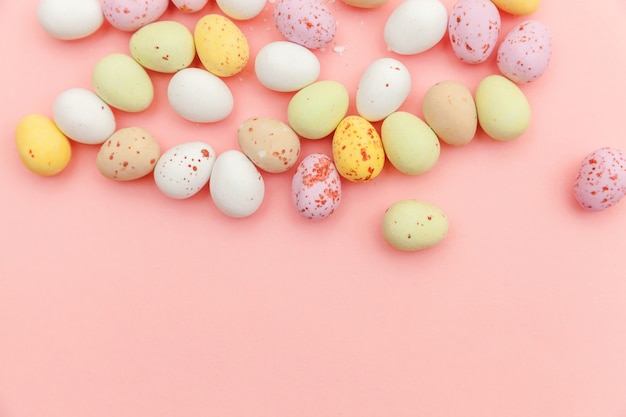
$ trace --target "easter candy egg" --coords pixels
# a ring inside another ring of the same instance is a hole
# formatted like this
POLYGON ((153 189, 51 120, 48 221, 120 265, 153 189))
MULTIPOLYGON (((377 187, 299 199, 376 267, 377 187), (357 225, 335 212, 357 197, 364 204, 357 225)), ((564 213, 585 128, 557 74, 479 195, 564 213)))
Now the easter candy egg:
POLYGON ((40 0, 37 9, 37 18, 42 28, 52 37, 63 40, 73 40, 87 37, 97 31, 103 25, 104 17, 101 4, 99 0, 40 0))
POLYGON ((341 200, 341 179, 330 157, 320 153, 315 153, 309 155, 302 160, 292 178, 292 200, 299 214, 304 217, 313 220, 319 220, 327 218, 338 208, 341 200))
POLYGON ((43 176, 50 176, 60 173, 68 164, 71 157, 71 146, 69 140, 57 127, 52 120, 42 115, 33 114, 23 117, 18 123, 15 134, 15 143, 20 158, 23 164, 32 172, 43 176))
POLYGON ((320 73, 320 62, 316 55, 310 50, 296 43, 285 41, 275 41, 267 44, 260 49, 255 59, 255 74, 260 83, 269 89, 282 92, 290 92, 297 91, 316 81, 320 73))
POLYGON ((382 230, 384 238, 393 248, 404 251, 415 251, 432 247, 443 241, 448 232, 449 226, 448 218, 440 209, 428 203, 413 199, 408 199, 395 202, 384 212, 382 223, 382 230))
POLYGON ((169 4, 169 0, 102 0, 102 10, 107 21, 114 27, 123 31, 134 31, 147 24, 158 20, 166 10, 169 4))
POLYGON ((440 42, 446 32, 448 21, 448 13, 445 6, 438 0, 405 0, 399 4, 386 21, 384 28, 384 39, 388 49, 393 52, 403 55, 409 55, 421 53, 431 48, 440 42))
POLYGON ((343 2, 351 6, 363 8, 375 8, 380 6, 387 2, 389 0, 343 0, 343 2))
POLYGON ((227 17, 216 14, 210 14, 201 18, 197 23, 194 30, 194 38, 198 57, 205 68, 210 72, 221 77, 228 77, 236 74, 242 71, 247 64, 250 56, 250 49, 247 39, 242 31, 227 17))
POLYGON ((579 168, 577 176, 574 183, 574 195, 580 206, 589 211, 599 211, 617 204, 626 193, 626 154, 618 149, 610 147, 603 147, 592 152, 584 158, 579 168))
POLYGON ((498 9, 490 0, 457 0, 450 13, 448 23, 449 36, 454 54, 462 61, 471 64, 478 64, 487 60, 495 49, 497 44, 501 22, 501 18, 498 9))
POLYGON ((297 134, 308 139, 321 139, 331 134, 347 113, 349 102, 349 95, 345 86, 335 81, 324 80, 316 82, 305 87, 296 93, 289 102, 287 111, 289 124, 297 134))
POLYGON ((202 142, 186 142, 169 149, 161 155, 157 162, 153 172, 155 182, 160 191, 168 197, 176 199, 185 199, 197 194, 200 190, 206 186, 209 180, 216 157, 216 153, 209 144, 202 142))
POLYGON ((69 138, 77 142, 88 144, 101 144, 116 130, 116 121, 113 113, 110 107, 92 91, 82 88, 71 88, 58 95, 53 104, 53 119, 58 128, 69 138))
POLYGON ((160 156, 160 146, 154 137, 147 130, 137 127, 127 127, 118 130, 106 141, 102 145, 96 157, 96 164, 99 171, 104 177, 119 181, 123 181, 134 180, 150 174, 153 170, 156 163, 160 156))
POLYGON ((254 18, 262 12, 266 4, 266 0, 215 0, 220 10, 226 15, 233 19, 240 20, 248 20, 254 18))
POLYGON ((384 166, 385 156, 382 140, 373 125, 365 119, 359 116, 352 115, 344 118, 336 128, 332 141, 332 154, 335 165, 340 175, 352 182, 367 182, 372 180, 380 174, 384 166))
POLYGON ((129 43, 130 55, 143 67, 157 72, 168 73, 173 73, 189 66, 195 57, 195 48, 193 36, 189 29, 181 23, 174 21, 160 21, 146 24, 131 36, 129 43))
POLYGON ((185 13, 194 13, 199 11, 204 8, 208 1, 209 0, 171 0, 172 4, 173 4, 181 11, 185 13))
POLYGON ((237 133, 237 137, 239 145, 243 153, 258 167, 266 172, 275 173, 279 173, 284 172, 294 166, 300 154, 300 140, 296 133, 286 124, 279 120, 266 117, 253 117, 245 120, 239 127, 237 133))
POLYGON ((311 49, 321 49, 334 39, 336 32, 336 21, 330 10, 323 0, 278 0, 274 7, 273 18, 278 31, 288 40, 302 45, 311 49))
POLYGON ((475 93, 475 99, 478 121, 479 125, 487 135, 498 140, 510 140, 519 137, 528 129, 531 119, 531 111, 529 103, 521 89, 515 83, 500 75, 490 75, 480 81, 475 93))
POLYGON ((525 15, 533 13, 538 9, 540 4, 540 0, 492 0, 495 5, 501 10, 515 15, 525 15))
POLYGON ((533 81, 540 77, 547 69, 551 56, 552 51, 551 42, 551 35, 549 29, 542 23, 534 20, 530 20, 521 23, 513 28, 505 37, 498 49, 497 56, 497 65, 501 73, 508 78, 513 81, 521 84, 533 81))

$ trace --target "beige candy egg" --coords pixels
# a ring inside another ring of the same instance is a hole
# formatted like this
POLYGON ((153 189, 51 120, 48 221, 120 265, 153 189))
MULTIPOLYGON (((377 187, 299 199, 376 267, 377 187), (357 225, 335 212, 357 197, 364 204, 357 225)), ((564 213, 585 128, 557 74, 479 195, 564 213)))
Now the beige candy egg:
POLYGON ((467 144, 473 139, 476 133, 478 121, 475 103, 471 92, 466 86, 459 82, 451 80, 446 80, 438 83, 429 88, 425 94, 422 103, 422 112, 425 120, 441 140, 449 145, 458 146, 467 144))
POLYGON ((364 8, 373 8, 378 7, 382 5, 388 1, 389 0, 343 0, 346 4, 357 7, 364 8))
POLYGON ((194 30, 194 38, 198 57, 206 69, 210 72, 221 77, 226 77, 234 75, 242 71, 248 63, 250 55, 250 50, 248 42, 243 32, 239 29, 235 23, 226 17, 216 14, 209 14, 200 19, 197 23, 194 30))
POLYGON ((154 137, 147 130, 137 127, 126 127, 118 130, 106 141, 102 145, 96 157, 97 168, 103 176, 114 180, 123 181, 138 179, 152 172, 160 156, 160 146, 154 137))
POLYGON ((195 57, 195 47, 192 33, 185 25, 175 21, 157 21, 142 27, 131 36, 129 43, 130 54, 137 62, 145 68, 162 73, 173 73, 189 66, 195 57))
POLYGON ((238 142, 243 153, 258 167, 266 172, 275 173, 285 172, 295 164, 300 154, 300 140, 297 134, 286 124, 280 120, 264 117, 252 117, 244 121, 240 126, 237 133, 238 142))

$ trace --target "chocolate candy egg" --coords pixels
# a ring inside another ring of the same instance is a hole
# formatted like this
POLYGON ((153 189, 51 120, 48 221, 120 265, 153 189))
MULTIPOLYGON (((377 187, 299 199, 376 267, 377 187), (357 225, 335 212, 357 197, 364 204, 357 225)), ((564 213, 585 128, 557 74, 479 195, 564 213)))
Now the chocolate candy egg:
POLYGON ((501 22, 501 18, 497 7, 489 0, 458 0, 451 10, 448 21, 449 36, 453 50, 458 59, 466 63, 475 64, 481 63, 487 60, 495 49, 498 39, 501 22))
POLYGON ((332 141, 332 152, 335 165, 341 176, 353 182, 367 182, 372 180, 380 174, 384 166, 385 160, 385 155, 382 140, 373 125, 365 119, 359 116, 352 115, 344 118, 336 128, 332 141))
POLYGON ((333 214, 340 204, 341 198, 341 179, 330 157, 320 153, 314 153, 305 157, 299 165, 292 179, 292 200, 299 214, 304 217, 313 220, 319 220, 324 219, 333 214))
POLYGON ((127 31, 134 31, 147 24, 158 20, 166 10, 169 4, 169 0, 102 0, 102 10, 107 21, 114 27, 120 30, 127 31))
POLYGON ((125 181, 138 179, 152 172, 156 163, 160 156, 160 146, 152 134, 143 128, 135 127, 127 127, 118 130, 106 141, 102 145, 96 157, 96 165, 101 174, 107 178, 119 181, 125 181))
POLYGON ((243 153, 258 167, 266 172, 279 173, 289 170, 296 162, 300 154, 300 140, 297 134, 286 124, 279 120, 266 117, 253 117, 245 120, 239 127, 237 134, 237 139, 243 153))
POLYGON ((540 4, 540 0, 492 0, 497 7, 503 11, 516 15, 525 15, 533 13, 538 9, 540 4))
POLYGON ((194 13, 199 11, 204 8, 208 1, 209 0, 171 0, 172 4, 173 4, 181 11, 185 13, 194 13))
POLYGON ((440 209, 428 203, 413 199, 408 199, 395 202, 385 211, 382 222, 382 230, 384 238, 393 248, 404 251, 414 251, 429 248, 443 241, 448 232, 449 226, 448 218, 440 209))
POLYGON ((132 57, 143 67, 157 72, 168 73, 173 73, 189 66, 192 62, 196 55, 193 35, 187 27, 177 21, 158 21, 143 26, 132 35, 129 42, 129 49, 132 57))
POLYGON ((547 69, 551 56, 552 51, 551 44, 551 35, 549 29, 542 23, 534 20, 530 20, 521 23, 513 28, 505 37, 498 49, 497 56, 497 66, 502 74, 513 81, 521 84, 533 81, 540 77, 547 69))
POLYGON ((626 155, 621 150, 610 147, 603 147, 592 152, 585 157, 581 164, 576 178, 574 184, 574 195, 580 206, 589 211, 597 211, 602 210, 617 204, 626 193, 626 155))
POLYGON ((330 10, 323 0, 278 0, 275 5, 273 15, 274 21, 279 32, 288 40, 302 45, 311 49, 321 49, 334 39, 336 32, 336 22, 330 10))
POLYGON ((162 193, 171 198, 178 199, 186 199, 196 194, 207 185, 211 174, 212 168, 216 158, 215 152, 209 144, 202 142, 188 142, 176 146, 169 149, 161 155, 154 169, 154 179, 157 186, 162 193))
POLYGON ((194 31, 194 38, 197 54, 201 62, 208 71, 220 77, 228 77, 236 74, 242 71, 247 64, 250 56, 250 48, 246 37, 242 31, 227 17, 216 14, 210 14, 201 18, 196 24, 194 31))
POLYGON ((34 114, 23 117, 18 123, 15 134, 16 147, 20 158, 22 162, 30 171, 43 176, 49 176, 57 174, 63 170, 69 163, 71 156, 71 147, 69 139, 59 130, 52 120, 42 115, 34 114))

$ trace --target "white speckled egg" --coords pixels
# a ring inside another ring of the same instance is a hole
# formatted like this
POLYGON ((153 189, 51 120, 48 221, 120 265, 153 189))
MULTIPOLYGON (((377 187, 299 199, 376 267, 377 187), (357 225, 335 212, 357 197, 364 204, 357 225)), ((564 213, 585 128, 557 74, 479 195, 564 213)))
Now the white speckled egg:
POLYGON ((112 26, 123 31, 134 31, 147 24, 158 20, 166 10, 169 4, 169 0, 102 0, 102 9, 105 17, 112 26))
POLYGON ((222 213, 232 217, 248 217, 257 211, 261 205, 265 194, 265 187, 263 177, 252 162, 241 152, 236 150, 228 150, 218 156, 214 164, 209 183, 210 192, 213 202, 222 213))
POLYGON ((462 61, 471 64, 478 64, 487 60, 495 49, 497 44, 501 23, 500 13, 495 5, 489 0, 458 0, 453 7, 449 15, 448 26, 449 36, 454 54, 462 61))
POLYGON ((287 41, 276 41, 265 45, 259 51, 255 59, 255 73, 260 83, 269 89, 282 92, 290 92, 297 91, 316 81, 320 73, 320 62, 316 55, 309 49, 301 45, 287 41))
POLYGON ((173 4, 181 11, 187 13, 194 13, 199 11, 205 7, 209 0, 171 0, 172 4, 173 4))
POLYGON ((266 0, 215 0, 219 8, 223 13, 231 18, 238 20, 248 20, 254 18, 262 12, 266 4, 266 0))
POLYGON ((65 40, 72 40, 86 37, 97 31, 101 26, 104 20, 104 17, 101 4, 99 0, 40 0, 37 11, 37 18, 42 28, 50 35, 58 39, 65 40))
POLYGON ((285 123, 276 119, 265 117, 253 117, 245 120, 239 127, 237 134, 237 139, 243 153, 258 167, 266 172, 275 173, 280 173, 289 170, 296 162, 300 154, 300 140, 297 134, 285 123))
POLYGON ((276 26, 279 32, 288 40, 302 45, 311 49, 322 49, 330 42, 334 39, 336 32, 336 22, 332 13, 323 0, 278 0, 275 5, 273 15, 276 26))
POLYGON ((169 149, 161 155, 154 169, 154 177, 157 187, 167 196, 176 199, 186 199, 198 193, 208 183, 216 156, 215 152, 209 144, 202 142, 188 142, 176 146, 169 149))
POLYGON ((447 28, 448 14, 444 5, 438 0, 406 0, 399 4, 389 17, 384 28, 384 40, 389 50, 402 55, 409 55, 424 52, 439 43, 444 36, 447 28))
POLYGON ((551 56, 552 51, 551 42, 551 34, 548 28, 543 23, 533 20, 528 20, 514 27, 505 37, 498 49, 497 56, 497 66, 502 74, 513 81, 521 84, 533 81, 540 77, 547 69, 551 56))
POLYGON ((574 195, 580 206, 589 211, 599 211, 617 204, 626 194, 626 155, 621 150, 610 147, 603 147, 592 152, 585 157, 581 164, 576 178, 574 184, 574 195))
POLYGON ((292 179, 292 200, 299 214, 306 218, 313 220, 320 220, 326 218, 336 211, 340 204, 342 192, 341 185, 341 178, 330 157, 320 153, 314 153, 305 157, 299 165, 292 179))
POLYGON ((82 88, 71 88, 58 95, 53 105, 53 119, 58 128, 69 138, 77 142, 87 144, 100 144, 113 134, 116 128, 116 122, 115 117, 110 107, 99 97, 92 91, 82 88))

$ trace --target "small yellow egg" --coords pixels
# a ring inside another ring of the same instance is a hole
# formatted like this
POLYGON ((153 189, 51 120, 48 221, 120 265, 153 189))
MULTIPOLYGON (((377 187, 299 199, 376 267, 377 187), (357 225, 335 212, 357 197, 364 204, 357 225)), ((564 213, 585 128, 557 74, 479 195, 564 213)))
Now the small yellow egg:
POLYGON ((215 14, 209 14, 200 19, 197 23, 194 30, 194 38, 197 54, 204 67, 210 72, 217 76, 224 77, 228 77, 236 74, 242 71, 248 63, 250 55, 250 49, 247 39, 242 31, 231 20, 224 16, 215 14))
POLYGON ((62 171, 69 163, 71 156, 71 147, 69 139, 59 130, 52 120, 44 116, 36 114, 32 114, 24 117, 18 123, 15 134, 17 150, 21 160, 29 170, 39 175, 48 176, 54 175, 62 171))
POLYGON ((340 175, 350 181, 357 182, 366 182, 372 180, 378 176, 384 167, 385 155, 381 138, 373 125, 361 116, 352 115, 344 118, 336 128, 332 141, 332 152, 335 165, 340 175))
POLYGON ((540 0, 491 0, 500 10, 516 15, 527 15, 533 13, 538 9, 540 4, 540 0))

